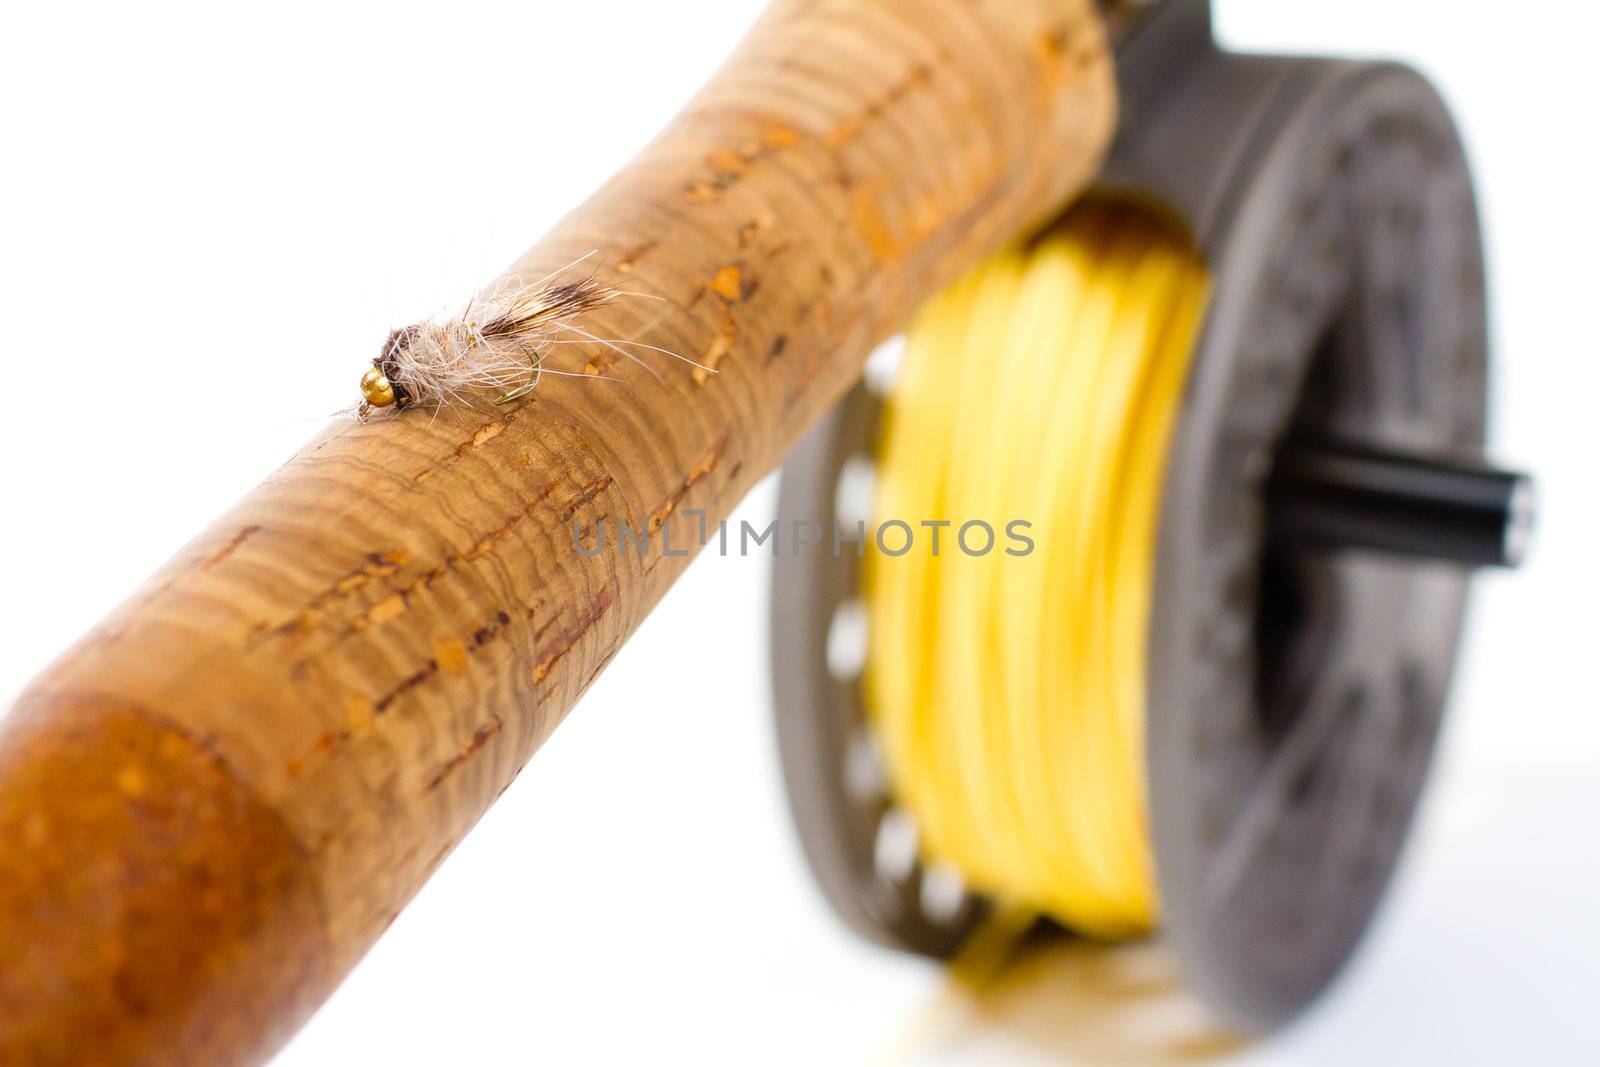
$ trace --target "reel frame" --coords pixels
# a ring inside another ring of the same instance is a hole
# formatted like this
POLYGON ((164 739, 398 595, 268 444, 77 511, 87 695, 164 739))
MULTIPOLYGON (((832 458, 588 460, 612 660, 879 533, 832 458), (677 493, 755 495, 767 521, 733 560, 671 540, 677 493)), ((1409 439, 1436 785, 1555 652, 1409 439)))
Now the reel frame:
MULTIPOLYGON (((1149 654, 1148 776, 1163 929, 1192 988, 1229 1022, 1258 1030, 1282 1024, 1329 985, 1367 927, 1397 861, 1428 769, 1453 669, 1467 592, 1466 555, 1433 562, 1382 550, 1383 539, 1279 537, 1304 512, 1274 479, 1287 457, 1330 444, 1378 456, 1425 456, 1465 473, 1482 457, 1488 382, 1484 271, 1475 201, 1463 149, 1444 103, 1420 75, 1395 64, 1228 54, 1214 44, 1205 0, 1168 0, 1128 27, 1117 49, 1123 125, 1099 184, 1100 192, 1137 198, 1180 217, 1205 253, 1215 284, 1170 450, 1161 514, 1149 654)), ((955 953, 987 905, 918 862, 873 750, 860 688, 859 559, 818 552, 778 558, 773 579, 772 654, 778 737, 786 784, 806 855, 829 902, 853 929, 878 943, 940 958, 955 953)), ((880 400, 861 384, 816 426, 783 468, 779 522, 855 523, 850 507, 872 466, 880 400)), ((1502 513, 1527 494, 1525 478, 1473 472, 1502 513)), ((1348 494, 1359 521, 1373 501, 1348 494)), ((1410 471, 1424 460, 1392 461, 1410 471)))

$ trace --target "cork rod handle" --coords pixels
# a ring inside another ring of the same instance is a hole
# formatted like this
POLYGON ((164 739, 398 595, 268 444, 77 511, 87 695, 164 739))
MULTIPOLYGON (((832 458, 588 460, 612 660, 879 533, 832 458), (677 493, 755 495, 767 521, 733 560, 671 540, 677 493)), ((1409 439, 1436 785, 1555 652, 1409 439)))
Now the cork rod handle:
POLYGON ((1103 26, 1090 0, 778 0, 719 74, 654 143, 515 265, 538 277, 596 249, 603 278, 666 302, 623 300, 600 311, 594 330, 686 353, 719 373, 656 358, 651 373, 600 348, 584 357, 626 384, 549 379, 516 406, 336 422, 195 541, 33 683, 0 727, 0 1064, 251 1063, 267 1058, 322 1001, 542 743, 688 561, 660 551, 584 555, 600 521, 650 530, 689 510, 715 524, 854 380, 870 347, 896 329, 920 300, 988 250, 1059 207, 1093 175, 1113 126, 1112 72, 1103 26))

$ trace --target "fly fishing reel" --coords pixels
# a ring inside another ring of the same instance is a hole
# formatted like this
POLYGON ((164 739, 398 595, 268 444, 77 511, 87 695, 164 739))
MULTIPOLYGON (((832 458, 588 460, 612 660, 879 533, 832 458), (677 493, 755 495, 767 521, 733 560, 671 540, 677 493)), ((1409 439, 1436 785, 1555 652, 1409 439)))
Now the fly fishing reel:
MULTIPOLYGON (((1180 218, 1205 256, 1213 287, 1170 442, 1159 511, 1145 683, 1148 815, 1164 933, 1194 989, 1228 1020, 1260 1029, 1285 1021, 1329 983, 1366 927, 1397 860, 1429 764, 1455 660, 1471 566, 1515 564, 1531 527, 1530 482, 1482 465, 1487 387, 1484 267, 1472 186, 1459 139, 1441 99, 1417 73, 1393 64, 1227 54, 1214 44, 1204 0, 1170 0, 1126 26, 1118 56, 1123 125, 1099 189, 1180 218)), ((883 944, 938 957, 954 954, 982 917, 988 901, 918 861, 892 862, 909 817, 883 773, 863 689, 862 562, 853 552, 783 555, 774 574, 773 660, 780 747, 790 797, 808 859, 830 903, 855 930, 883 944)), ((877 457, 882 398, 862 384, 820 423, 784 468, 779 521, 851 527, 877 457)))

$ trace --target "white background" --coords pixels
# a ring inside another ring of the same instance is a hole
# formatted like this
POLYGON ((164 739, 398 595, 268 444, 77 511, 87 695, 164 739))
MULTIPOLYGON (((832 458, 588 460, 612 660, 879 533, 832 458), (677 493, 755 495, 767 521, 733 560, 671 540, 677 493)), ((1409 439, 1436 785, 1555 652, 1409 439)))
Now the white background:
MULTIPOLYGON (((6 325, 0 360, 0 456, 5 467, 0 693, 12 693, 191 535, 285 458, 323 416, 349 402, 356 376, 387 328, 464 297, 607 176, 672 115, 754 18, 756 1, 521 3, 19 6, 0 16, 0 293, 6 325)), ((1149 951, 1061 959, 1041 984, 977 1011, 948 998, 935 968, 865 947, 840 930, 810 885, 786 819, 768 719, 763 560, 699 560, 533 764, 279 1061, 286 1067, 339 1063, 882 1062, 1171 1063, 1174 1048, 1208 1048, 1208 1034, 1149 951)), ((1235 1063, 1600 1063, 1600 713, 1594 690, 1600 513, 1593 462, 1600 361, 1592 321, 1600 295, 1594 15, 1588 3, 1220 0, 1220 31, 1237 47, 1400 56, 1433 75, 1459 113, 1480 180, 1491 253, 1498 372, 1494 422, 1498 453, 1540 475, 1543 527, 1529 568, 1481 580, 1441 767, 1396 893, 1346 980, 1288 1034, 1238 1053, 1235 1063)), ((773 506, 770 480, 744 504, 753 517, 773 506)))

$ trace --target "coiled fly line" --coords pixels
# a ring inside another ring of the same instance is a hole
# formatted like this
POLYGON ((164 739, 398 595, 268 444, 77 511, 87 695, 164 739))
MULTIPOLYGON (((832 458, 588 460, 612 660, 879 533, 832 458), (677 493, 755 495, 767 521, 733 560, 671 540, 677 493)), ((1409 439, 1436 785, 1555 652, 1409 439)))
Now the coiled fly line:
POLYGON ((869 552, 863 585, 869 630, 865 699, 895 797, 914 820, 924 861, 953 867, 971 887, 1010 909, 1025 908, 1086 934, 1119 939, 1149 931, 1158 919, 1145 783, 1145 673, 1158 518, 1166 456, 1209 286, 1203 259, 1184 233, 1145 210, 1111 201, 1089 201, 1029 241, 999 252, 925 306, 913 323, 879 444, 876 516, 979 516, 998 529, 1022 517, 1038 550, 1024 556, 917 550, 898 557, 869 552))

